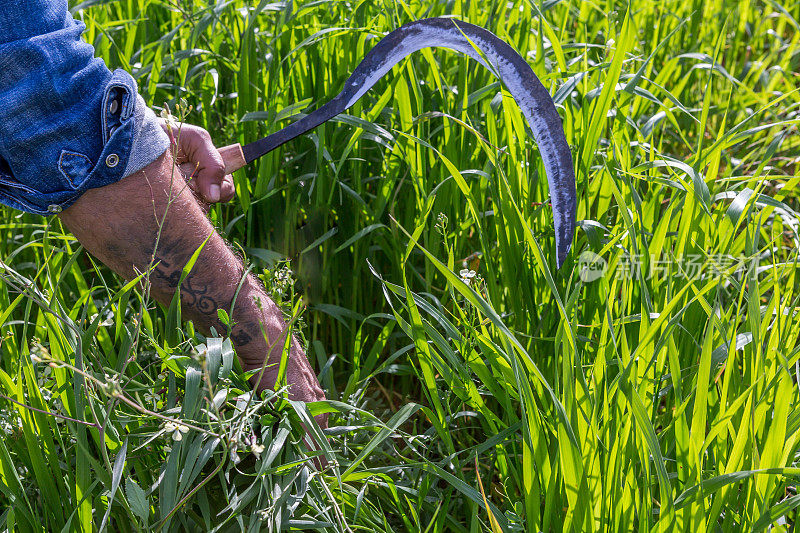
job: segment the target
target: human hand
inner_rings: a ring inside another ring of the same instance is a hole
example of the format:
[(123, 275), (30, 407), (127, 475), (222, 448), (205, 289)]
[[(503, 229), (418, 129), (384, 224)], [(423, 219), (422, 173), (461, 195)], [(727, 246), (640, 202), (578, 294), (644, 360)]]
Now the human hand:
[(225, 173), (225, 165), (221, 156), (212, 141), (209, 133), (203, 128), (189, 124), (177, 124), (171, 121), (162, 120), (162, 126), (169, 136), (174, 150), (174, 159), (188, 183), (190, 188), (204, 201), (208, 203), (229, 202), (235, 194), (235, 190), (232, 176)]
[[(286, 381), (289, 385), (288, 395), (291, 400), (302, 401), (306, 403), (323, 401), (327, 398), (307, 357), (296, 338), (292, 338), (292, 348), (288, 356), (286, 371)], [(305, 442), (311, 451), (321, 452), (323, 447), (306, 424), (302, 424), (306, 434)], [(267, 370), (273, 369), (269, 378), (274, 385), (280, 364), (280, 356), (276, 357), (274, 350), (270, 357), (270, 363), (276, 358), (278, 364), (269, 366)], [(315, 417), (315, 421), (323, 430), (328, 428), (328, 413), (323, 413)], [(319, 470), (323, 469), (329, 464), (323, 453), (315, 459), (314, 463)]]
[[(288, 399), (307, 403), (327, 400), (326, 396), (308, 359), (296, 338), (292, 338), (290, 351), (286, 356), (285, 382), (288, 386)], [(283, 349), (283, 343), (279, 342), (274, 345), (268, 360), (263, 370), (260, 382), (256, 386), (256, 390), (260, 392), (267, 388), (274, 389), (279, 373)], [(249, 349), (236, 349), (243, 360), (244, 368), (260, 368), (262, 363), (257, 360), (258, 354), (250, 354)], [(328, 427), (328, 414), (322, 414), (314, 418), (323, 429)], [(259, 372), (252, 379), (258, 379)]]

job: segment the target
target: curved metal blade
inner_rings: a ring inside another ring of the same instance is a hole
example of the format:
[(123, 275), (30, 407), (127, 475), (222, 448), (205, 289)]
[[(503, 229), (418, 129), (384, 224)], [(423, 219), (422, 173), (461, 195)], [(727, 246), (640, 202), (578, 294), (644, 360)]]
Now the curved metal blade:
[(524, 115), (542, 155), (549, 185), (556, 234), (557, 264), (561, 266), (570, 249), (574, 230), (576, 213), (576, 190), (572, 158), (555, 105), (550, 95), (524, 59), (512, 47), (484, 28), (450, 18), (428, 18), (407, 24), (389, 34), (375, 45), (349, 77), (342, 92), (320, 108), (296, 122), (263, 139), (244, 146), (243, 153), (248, 163), (327, 121), (348, 109), (397, 63), (411, 53), (427, 47), (445, 47), (464, 53), (495, 72), (514, 98)]

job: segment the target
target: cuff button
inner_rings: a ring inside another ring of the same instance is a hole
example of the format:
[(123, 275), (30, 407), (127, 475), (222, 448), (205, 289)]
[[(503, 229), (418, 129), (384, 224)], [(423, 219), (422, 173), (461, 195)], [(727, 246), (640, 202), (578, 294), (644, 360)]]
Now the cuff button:
[(115, 114), (116, 114), (119, 108), (119, 103), (117, 99), (113, 99), (110, 104), (109, 109), (110, 114), (114, 115)]
[(105, 161), (106, 165), (110, 168), (113, 168), (117, 166), (119, 162), (119, 157), (117, 154), (111, 153), (113, 154), (108, 155)]
[(48, 206), (48, 210), (50, 213), (57, 214), (61, 212), (62, 210), (61, 206), (56, 204), (52, 204)]

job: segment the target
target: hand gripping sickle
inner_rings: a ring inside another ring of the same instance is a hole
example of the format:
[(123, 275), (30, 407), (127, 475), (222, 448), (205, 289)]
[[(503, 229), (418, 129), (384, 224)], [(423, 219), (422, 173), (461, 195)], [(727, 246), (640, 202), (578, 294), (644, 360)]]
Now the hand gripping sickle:
[(262, 139), (243, 146), (239, 144), (231, 145), (220, 150), (226, 165), (226, 173), (231, 173), (289, 141), (309, 131), (348, 109), (399, 61), (414, 52), (427, 47), (445, 47), (466, 54), (496, 73), (518, 104), (540, 149), (547, 176), (554, 219), (558, 267), (562, 265), (570, 249), (575, 224), (576, 208), (576, 190), (572, 158), (555, 105), (550, 95), (523, 58), (512, 47), (484, 28), (450, 18), (428, 18), (407, 24), (392, 32), (378, 42), (357, 67), (347, 81), (343, 90), (332, 100), (300, 120)]

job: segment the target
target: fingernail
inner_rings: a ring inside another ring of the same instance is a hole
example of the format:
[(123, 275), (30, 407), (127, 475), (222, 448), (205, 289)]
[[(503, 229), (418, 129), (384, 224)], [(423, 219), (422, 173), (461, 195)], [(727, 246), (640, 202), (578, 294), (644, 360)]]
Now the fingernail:
[(211, 184), (209, 190), (209, 201), (214, 202), (219, 202), (220, 198), (220, 186), (217, 184)]

